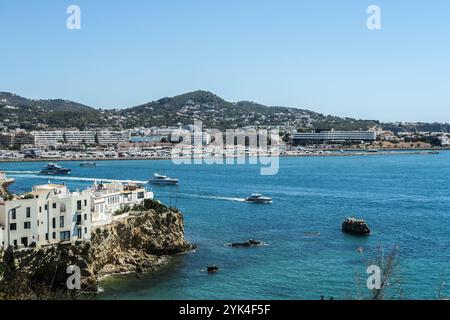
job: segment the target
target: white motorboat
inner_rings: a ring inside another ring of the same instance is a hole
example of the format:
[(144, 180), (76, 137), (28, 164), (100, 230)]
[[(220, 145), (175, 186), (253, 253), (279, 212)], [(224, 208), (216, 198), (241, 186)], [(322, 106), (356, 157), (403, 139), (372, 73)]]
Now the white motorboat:
[(263, 204), (269, 204), (273, 202), (272, 199), (272, 198), (262, 196), (261, 194), (254, 194), (250, 197), (246, 198), (246, 202), (249, 202)]
[(178, 179), (171, 178), (167, 176), (161, 175), (155, 173), (153, 178), (149, 180), (150, 185), (151, 184), (162, 185), (176, 185), (180, 182), (179, 181)]

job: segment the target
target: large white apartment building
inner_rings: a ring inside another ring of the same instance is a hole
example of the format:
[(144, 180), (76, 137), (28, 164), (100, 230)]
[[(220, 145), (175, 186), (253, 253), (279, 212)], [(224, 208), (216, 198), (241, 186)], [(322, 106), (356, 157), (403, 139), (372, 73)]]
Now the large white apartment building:
[(121, 143), (125, 143), (130, 141), (131, 137), (131, 132), (129, 131), (108, 131), (104, 130), (102, 131), (98, 131), (97, 133), (98, 143), (103, 146), (116, 145)]
[(130, 131), (114, 131), (104, 130), (96, 132), (97, 131), (85, 131), (73, 130), (69, 131), (57, 130), (52, 131), (33, 131), (32, 134), (35, 139), (35, 145), (38, 147), (43, 147), (56, 146), (64, 144), (73, 145), (92, 144), (99, 144), (105, 146), (117, 145), (118, 144), (130, 141), (131, 135)]
[(64, 136), (65, 134), (65, 142), (68, 144), (74, 145), (87, 144), (91, 144), (91, 145), (96, 143), (95, 135), (96, 135), (95, 131), (65, 131)]
[(95, 184), (92, 188), (79, 192), (70, 192), (66, 186), (53, 184), (35, 186), (31, 193), (6, 201), (0, 199), (0, 248), (11, 246), (17, 248), (34, 246), (38, 247), (61, 243), (70, 243), (90, 240), (92, 227), (96, 227), (108, 224), (114, 221), (115, 215), (119, 209), (122, 210), (126, 207), (132, 208), (134, 205), (143, 203), (145, 199), (153, 199), (153, 193), (146, 190), (143, 186), (135, 185), (124, 185), (117, 182), (105, 184)]
[(0, 200), (0, 243), (3, 248), (8, 246), (21, 247), (28, 247), (32, 245), (41, 246), (53, 244), (86, 240), (90, 239), (91, 229), (91, 216), (90, 197), (89, 193), (83, 192), (78, 192), (70, 193), (67, 187), (63, 185), (48, 184), (34, 187), (32, 192), (18, 198), (8, 201)]
[(38, 147), (42, 147), (55, 146), (63, 143), (64, 141), (64, 131), (61, 131), (57, 130), (59, 131), (34, 131), (30, 133), (35, 137), (35, 145)]

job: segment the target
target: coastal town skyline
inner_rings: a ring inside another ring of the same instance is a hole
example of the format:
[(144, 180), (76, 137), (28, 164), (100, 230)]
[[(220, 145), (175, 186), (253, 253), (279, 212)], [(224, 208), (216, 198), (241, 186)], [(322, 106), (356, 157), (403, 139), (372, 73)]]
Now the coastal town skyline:
[[(3, 76), (0, 80), (0, 90), (38, 99), (57, 98), (68, 99), (99, 108), (126, 107), (200, 89), (211, 91), (229, 101), (253, 100), (263, 104), (307, 109), (326, 114), (384, 121), (450, 122), (448, 60), (449, 45), (446, 39), (448, 3), (439, 1), (430, 6), (406, 2), (366, 1), (356, 4), (320, 1), (313, 3), (286, 1), (282, 7), (272, 2), (258, 2), (206, 3), (198, 1), (170, 3), (136, 1), (134, 6), (127, 6), (123, 3), (90, 2), (81, 0), (75, 3), (81, 8), (81, 30), (66, 29), (67, 9), (73, 3), (66, 1), (56, 4), (47, 0), (38, 3), (10, 2), (2, 4), (0, 12), (0, 29), (2, 56), (0, 66)], [(381, 9), (382, 30), (369, 30), (366, 26), (367, 8), (374, 3)]]

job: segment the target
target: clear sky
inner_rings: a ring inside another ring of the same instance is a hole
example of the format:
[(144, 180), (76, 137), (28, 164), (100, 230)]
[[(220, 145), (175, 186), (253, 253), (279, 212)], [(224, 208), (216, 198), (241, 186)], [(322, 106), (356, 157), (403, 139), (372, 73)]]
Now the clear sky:
[[(230, 101), (251, 100), (265, 104), (307, 108), (327, 114), (390, 121), (450, 121), (450, 1), (384, 0), (182, 0), (0, 0), (0, 91), (8, 91), (32, 98), (65, 98), (97, 107), (125, 107), (198, 89), (209, 90)], [(382, 16), (382, 30), (372, 32), (366, 28), (367, 7), (372, 4), (380, 5)], [(72, 4), (80, 5), (82, 30), (71, 31), (66, 28), (66, 8)]]

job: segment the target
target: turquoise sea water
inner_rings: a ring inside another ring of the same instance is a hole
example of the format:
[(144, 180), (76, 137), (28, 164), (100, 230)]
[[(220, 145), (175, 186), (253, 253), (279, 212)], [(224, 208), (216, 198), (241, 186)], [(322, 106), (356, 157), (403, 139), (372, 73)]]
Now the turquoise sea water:
[[(177, 190), (169, 187), (152, 187), (156, 197), (167, 204), (176, 205), (184, 212), (187, 240), (198, 245), (197, 252), (177, 257), (170, 265), (153, 274), (121, 276), (109, 279), (102, 284), (104, 291), (98, 298), (127, 299), (319, 299), (321, 295), (339, 298), (356, 298), (367, 293), (364, 280), (357, 280), (364, 273), (370, 259), (381, 245), (386, 251), (398, 245), (399, 254), (397, 274), (405, 298), (420, 299), (436, 299), (442, 281), (450, 282), (450, 153), (446, 152), (439, 155), (412, 155), (341, 157), (281, 158), (279, 175), (273, 176), (260, 176), (259, 166), (193, 165), (176, 166), (169, 161), (116, 161), (98, 162), (97, 168), (81, 168), (77, 162), (63, 163), (73, 169), (72, 177), (64, 181), (51, 178), (52, 182), (64, 182), (73, 189), (86, 187), (90, 182), (76, 177), (145, 180), (155, 172), (181, 178), (181, 183)], [(1, 163), (0, 170), (16, 172), (9, 174), (17, 179), (11, 190), (17, 192), (27, 192), (32, 185), (47, 182), (49, 178), (32, 174), (42, 167), (44, 163)], [(345, 217), (354, 215), (365, 218), (374, 232), (367, 238), (354, 237), (343, 234), (339, 228)], [(274, 203), (270, 205), (257, 205), (245, 203), (241, 199), (255, 192), (273, 197)], [(227, 247), (226, 243), (247, 241), (250, 237), (265, 241), (266, 246), (248, 249), (234, 249)], [(213, 263), (220, 267), (220, 273), (209, 275), (202, 270)], [(320, 236), (304, 235), (312, 232), (320, 232)], [(357, 247), (363, 247), (364, 255), (357, 252)], [(443, 292), (450, 294), (450, 289)]]

